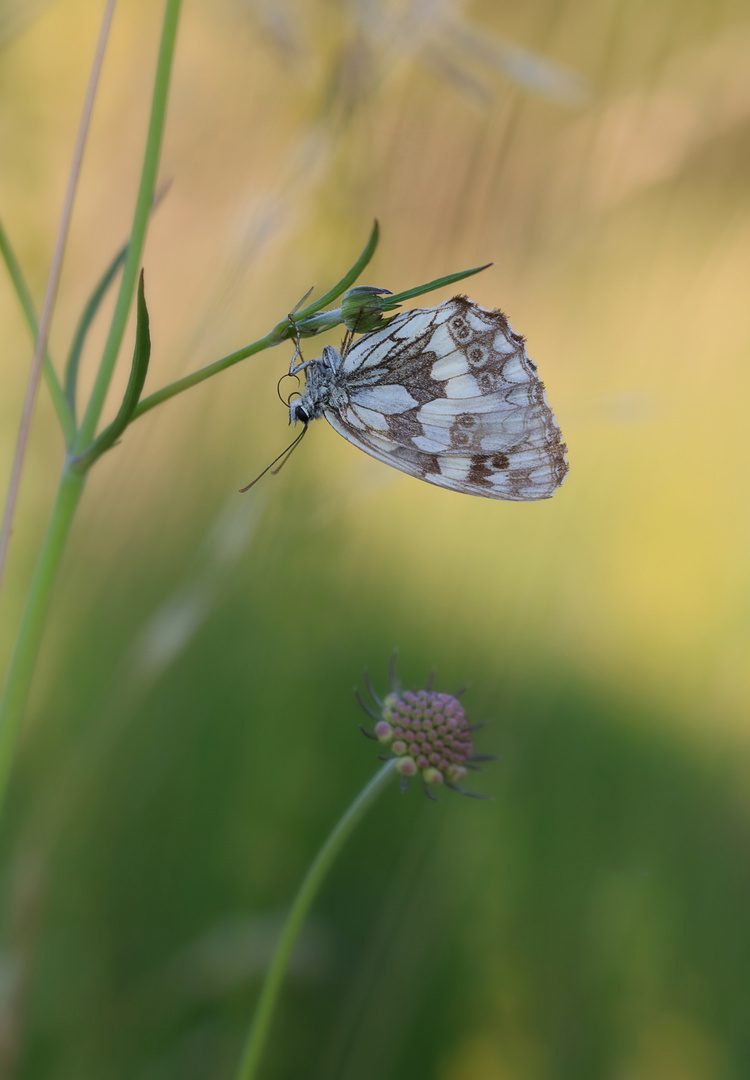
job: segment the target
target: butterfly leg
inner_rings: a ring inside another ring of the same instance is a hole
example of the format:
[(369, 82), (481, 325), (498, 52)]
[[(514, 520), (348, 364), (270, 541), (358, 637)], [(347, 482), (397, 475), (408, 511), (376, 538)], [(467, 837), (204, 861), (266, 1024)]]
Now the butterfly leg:
[(300, 328), (293, 316), (292, 312), (288, 316), (289, 323), (294, 327), (296, 334), (295, 352), (290, 363), (289, 375), (294, 375), (298, 371), (302, 369), (302, 366), (295, 367), (295, 363), (300, 356), (301, 358), (301, 333)]

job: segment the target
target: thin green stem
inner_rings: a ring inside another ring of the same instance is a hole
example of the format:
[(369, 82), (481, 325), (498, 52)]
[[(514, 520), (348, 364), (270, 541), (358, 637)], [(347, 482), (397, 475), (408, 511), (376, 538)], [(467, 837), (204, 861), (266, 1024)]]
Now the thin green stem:
[(333, 861), (366, 811), (395, 774), (395, 758), (385, 764), (363, 789), (338, 822), (320, 850), (302, 883), (289, 912), (264, 981), (237, 1075), (237, 1080), (254, 1080), (262, 1053), (285, 972), (297, 936), (309, 909)]
[(344, 293), (359, 276), (372, 258), (379, 240), (379, 227), (376, 220), (366, 245), (356, 261), (339, 282), (318, 300), (281, 321), (264, 337), (163, 388), (141, 401), (133, 413), (131, 421), (163, 402), (192, 387), (248, 357), (296, 336), (298, 330), (304, 336), (310, 336), (339, 324), (342, 320), (341, 309), (319, 315), (320, 311)]
[(107, 0), (83, 105), (45, 293), (42, 305), (27, 386), (12, 463), (0, 534), (0, 587), (6, 566), (15, 511), (40, 377), (43, 370), (51, 322), (61, 275), (63, 260), (83, 157), (116, 0)]
[(32, 299), (16, 256), (4, 227), (0, 221), (0, 250), (13, 287), (22, 309), (33, 338), (37, 338), (37, 320)]
[[(25, 316), (33, 341), (38, 338), (38, 325), (33, 303), (19, 264), (3, 226), (0, 222), (0, 251), (9, 274), (13, 287)], [(71, 445), (75, 436), (75, 421), (64, 394), (58, 377), (47, 351), (44, 350), (42, 370), (67, 446)]]
[(248, 357), (280, 343), (283, 339), (273, 330), (268, 335), (245, 347), (216, 361), (144, 398), (135, 409), (132, 415), (131, 422), (156, 406)]
[[(76, 469), (68, 459), (63, 471), (56, 501), (34, 574), (0, 703), (0, 810), (4, 801), (11, 765), (41, 643), (50, 597), (69, 531), (85, 482), (86, 470)], [(152, 103), (151, 117), (141, 180), (120, 291), (94, 389), (76, 445), (87, 447), (96, 428), (123, 335), (138, 271), (152, 199), (165, 116), (167, 95), (181, 0), (167, 0)], [(51, 306), (46, 304), (36, 341), (45, 340)], [(25, 287), (19, 289), (20, 275), (10, 271), (28, 318), (31, 308), (24, 301)], [(115, 0), (108, 0), (103, 27), (107, 27)], [(87, 100), (84, 115), (89, 114), (92, 101)], [(12, 514), (6, 514), (8, 534)], [(75, 158), (78, 169), (80, 155), (77, 148)], [(99, 46), (107, 37), (103, 30)], [(94, 66), (101, 61), (99, 52)]]
[(85, 483), (85, 476), (66, 467), (63, 472), (55, 504), (34, 574), (0, 704), (0, 811), (3, 805), (10, 768), (41, 642), (50, 597), (69, 531)]
[(120, 250), (110, 264), (89, 299), (79, 320), (71, 345), (65, 366), (64, 383), (64, 393), (70, 409), (75, 418), (76, 412), (76, 400), (79, 366), (86, 338), (102, 302), (117, 273), (124, 263), (127, 250), (126, 244)]
[(169, 85), (181, 4), (181, 0), (167, 0), (156, 71), (149, 126), (139, 188), (128, 247), (119, 290), (110, 328), (89, 402), (84, 415), (75, 448), (76, 453), (84, 451), (93, 439), (104, 404), (122, 341), (136, 285), (155, 186), (164, 127)]
[[(6, 266), (13, 287), (22, 309), (33, 340), (37, 339), (38, 325), (33, 303), (19, 264), (3, 226), (0, 221), (0, 253)], [(47, 351), (44, 351), (42, 370), (67, 446), (71, 445), (75, 437), (75, 423), (73, 413), (69, 407), (58, 377)]]

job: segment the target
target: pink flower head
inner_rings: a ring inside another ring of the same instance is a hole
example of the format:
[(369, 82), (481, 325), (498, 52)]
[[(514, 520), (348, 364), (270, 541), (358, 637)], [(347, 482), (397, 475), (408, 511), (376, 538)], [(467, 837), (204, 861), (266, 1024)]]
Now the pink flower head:
[(391, 666), (392, 692), (382, 701), (375, 693), (366, 672), (365, 682), (379, 713), (370, 708), (357, 693), (357, 697), (364, 710), (377, 722), (373, 733), (362, 728), (363, 732), (380, 743), (396, 761), (396, 768), (402, 779), (402, 788), (406, 787), (410, 778), (420, 775), (428, 795), (428, 788), (443, 785), (468, 795), (460, 785), (468, 770), (478, 771), (477, 761), (493, 760), (490, 755), (475, 755), (471, 728), (457, 694), (439, 693), (433, 689), (431, 677), (426, 688), (418, 691), (403, 691), (395, 675), (395, 654)]

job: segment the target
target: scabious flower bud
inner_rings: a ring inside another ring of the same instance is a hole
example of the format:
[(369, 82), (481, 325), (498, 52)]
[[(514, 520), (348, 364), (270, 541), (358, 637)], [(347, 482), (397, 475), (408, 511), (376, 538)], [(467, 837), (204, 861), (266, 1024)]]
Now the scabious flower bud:
[(435, 692), (431, 687), (414, 692), (401, 690), (392, 667), (392, 692), (381, 702), (367, 678), (367, 686), (379, 711), (379, 716), (357, 695), (361, 705), (376, 722), (374, 733), (362, 730), (387, 748), (396, 760), (396, 769), (404, 780), (419, 775), (426, 786), (433, 787), (444, 785), (468, 794), (459, 786), (469, 769), (478, 770), (476, 762), (492, 760), (490, 755), (474, 755), (472, 732), (462, 705), (455, 695)]
[[(446, 781), (457, 784), (466, 774), (465, 762), (473, 756), (473, 744), (465, 712), (458, 699), (451, 695), (430, 690), (421, 690), (417, 692), (408, 691), (390, 694), (384, 701), (383, 715), (388, 714), (388, 722), (395, 737), (380, 739), (399, 760), (396, 767), (404, 775), (415, 775), (418, 771), (428, 785), (439, 785)], [(407, 760), (412, 764), (405, 768)]]
[(367, 286), (358, 286), (349, 290), (343, 297), (341, 310), (344, 323), (349, 330), (356, 333), (367, 333), (378, 329), (383, 322), (383, 313), (384, 309), (380, 297), (385, 294), (390, 295), (390, 290)]
[(413, 758), (407, 755), (404, 755), (399, 757), (396, 763), (396, 770), (403, 776), (409, 778), (415, 776), (418, 771), (418, 767)]
[(385, 743), (389, 743), (393, 736), (393, 729), (391, 724), (386, 720), (380, 720), (375, 728), (375, 733), (379, 741)]

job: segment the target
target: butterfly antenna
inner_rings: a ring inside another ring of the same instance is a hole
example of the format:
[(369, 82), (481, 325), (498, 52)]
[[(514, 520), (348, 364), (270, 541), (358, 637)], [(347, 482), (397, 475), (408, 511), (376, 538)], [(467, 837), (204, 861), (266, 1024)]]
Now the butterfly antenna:
[(273, 475), (277, 475), (286, 463), (294, 450), (304, 437), (307, 431), (308, 425), (306, 422), (298, 437), (297, 436), (284, 453), (279, 456), (284, 458), (279, 465), (271, 470)]
[[(283, 452), (279, 455), (248, 485), (240, 489), (240, 493), (244, 493), (251, 489), (264, 475), (270, 471), (275, 475), (283, 466), (288, 458), (300, 442), (306, 433), (308, 425), (306, 423), (301, 432)], [(277, 468), (273, 469), (280, 460), (282, 462)]]
[(300, 385), (300, 380), (296, 373), (285, 373), (279, 378), (277, 385), (277, 395), (282, 403), (288, 408), (290, 404), (291, 398), (296, 391), (292, 391), (286, 399), (282, 396), (280, 389), (281, 382), (288, 377), (294, 377), (297, 381), (298, 385)]

